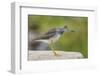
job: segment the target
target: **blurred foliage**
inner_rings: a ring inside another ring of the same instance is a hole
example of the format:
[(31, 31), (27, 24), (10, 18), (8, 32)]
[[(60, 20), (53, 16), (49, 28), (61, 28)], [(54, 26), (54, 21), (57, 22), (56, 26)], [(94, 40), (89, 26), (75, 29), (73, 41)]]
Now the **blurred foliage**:
[(61, 37), (58, 42), (55, 43), (55, 45), (56, 49), (70, 51), (76, 51), (81, 52), (84, 56), (86, 59), (88, 56), (88, 42), (87, 44), (88, 40), (88, 17), (84, 17), (68, 16), (53, 16), (37, 15), (29, 15), (28, 18), (28, 23), (29, 31), (33, 31), (39, 33), (44, 33), (51, 29), (51, 28), (60, 27), (66, 25), (70, 28), (69, 29), (76, 31), (74, 32), (70, 32), (64, 33)]

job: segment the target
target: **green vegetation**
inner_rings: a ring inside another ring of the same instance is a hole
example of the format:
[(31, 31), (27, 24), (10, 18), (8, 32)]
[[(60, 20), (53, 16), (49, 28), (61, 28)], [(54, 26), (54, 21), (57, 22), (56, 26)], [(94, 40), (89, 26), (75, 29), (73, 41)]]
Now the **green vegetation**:
[(28, 18), (28, 23), (29, 31), (33, 31), (38, 33), (42, 33), (47, 32), (50, 28), (59, 27), (66, 25), (67, 25), (69, 29), (76, 31), (74, 32), (70, 32), (64, 33), (61, 37), (58, 42), (55, 43), (55, 45), (56, 49), (70, 51), (76, 51), (81, 52), (84, 56), (86, 59), (88, 56), (88, 18), (86, 17), (66, 16), (46, 16), (42, 15), (44, 16), (40, 15), (29, 15)]

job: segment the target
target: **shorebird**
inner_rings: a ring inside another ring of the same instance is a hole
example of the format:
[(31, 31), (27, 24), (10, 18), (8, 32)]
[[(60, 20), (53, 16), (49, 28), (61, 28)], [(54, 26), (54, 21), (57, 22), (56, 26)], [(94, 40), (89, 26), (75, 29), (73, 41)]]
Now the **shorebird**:
[(54, 43), (59, 40), (59, 39), (64, 32), (71, 32), (69, 31), (74, 32), (70, 30), (69, 30), (67, 26), (65, 26), (58, 28), (54, 28), (50, 29), (50, 30), (39, 37), (38, 36), (35, 40), (34, 38), (35, 41), (44, 42), (48, 44), (53, 52), (55, 56), (59, 56), (59, 54), (57, 54), (55, 49), (54, 48)]

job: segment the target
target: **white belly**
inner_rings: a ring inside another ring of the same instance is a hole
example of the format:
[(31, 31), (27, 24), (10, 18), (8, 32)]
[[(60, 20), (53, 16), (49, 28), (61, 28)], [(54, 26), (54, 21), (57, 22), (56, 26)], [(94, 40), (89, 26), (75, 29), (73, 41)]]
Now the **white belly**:
[(60, 37), (60, 35), (57, 35), (49, 39), (50, 44), (52, 41), (53, 43), (57, 41), (58, 41), (58, 40)]

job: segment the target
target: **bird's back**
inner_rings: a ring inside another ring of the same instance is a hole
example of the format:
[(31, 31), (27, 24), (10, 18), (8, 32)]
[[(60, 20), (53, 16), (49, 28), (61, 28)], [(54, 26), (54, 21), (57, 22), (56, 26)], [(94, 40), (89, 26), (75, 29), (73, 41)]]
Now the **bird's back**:
[(56, 28), (54, 28), (52, 29), (40, 36), (34, 39), (35, 40), (45, 39), (49, 39), (55, 36), (56, 34)]

